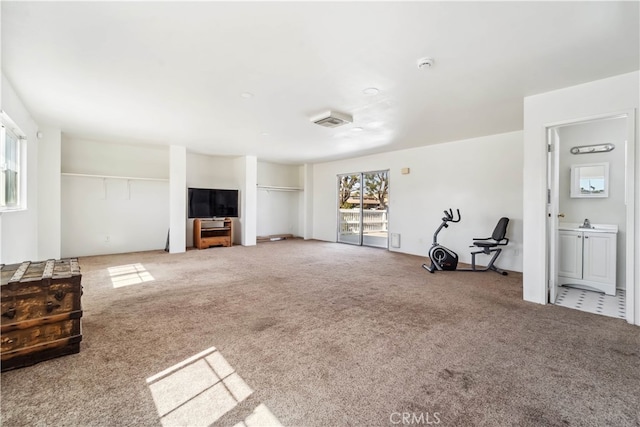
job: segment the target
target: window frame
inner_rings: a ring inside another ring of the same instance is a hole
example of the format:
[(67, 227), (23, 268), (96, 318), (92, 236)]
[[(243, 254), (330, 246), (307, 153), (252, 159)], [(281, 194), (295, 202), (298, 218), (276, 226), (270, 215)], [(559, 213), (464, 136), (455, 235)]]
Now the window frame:
[[(14, 123), (4, 111), (0, 111), (0, 123), (1, 127), (0, 132), (0, 213), (23, 211), (27, 209), (27, 183), (26, 170), (27, 148), (27, 141), (25, 133)], [(15, 188), (16, 202), (8, 206), (5, 205), (6, 189), (5, 172), (8, 168), (5, 155), (7, 135), (11, 136), (16, 141), (15, 154), (15, 159), (12, 169), (15, 173)]]

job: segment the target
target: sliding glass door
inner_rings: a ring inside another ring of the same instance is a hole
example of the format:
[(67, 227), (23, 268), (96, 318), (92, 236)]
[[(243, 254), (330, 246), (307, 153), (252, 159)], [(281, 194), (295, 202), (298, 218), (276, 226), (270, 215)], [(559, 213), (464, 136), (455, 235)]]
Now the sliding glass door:
[(338, 242), (361, 245), (361, 217), (360, 213), (361, 209), (361, 181), (362, 176), (359, 174), (343, 175), (338, 175)]
[(389, 186), (388, 171), (374, 171), (361, 173), (338, 175), (338, 242), (384, 248), (388, 248), (388, 198)]

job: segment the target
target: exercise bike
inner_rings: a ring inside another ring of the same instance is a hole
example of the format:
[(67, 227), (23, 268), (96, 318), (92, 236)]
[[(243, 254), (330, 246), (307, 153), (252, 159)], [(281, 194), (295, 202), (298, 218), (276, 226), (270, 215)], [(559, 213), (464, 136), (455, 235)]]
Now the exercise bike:
[[(510, 240), (505, 237), (509, 219), (505, 217), (500, 218), (491, 236), (487, 238), (474, 238), (472, 247), (481, 248), (480, 250), (471, 252), (472, 258), (471, 268), (465, 269), (457, 269), (459, 257), (455, 252), (439, 244), (437, 240), (438, 235), (443, 228), (448, 228), (449, 222), (456, 223), (461, 221), (460, 209), (456, 209), (456, 218), (453, 213), (452, 209), (444, 210), (444, 216), (442, 222), (433, 235), (433, 242), (429, 252), (430, 265), (424, 264), (421, 266), (431, 273), (433, 273), (437, 270), (442, 271), (467, 271), (482, 272), (491, 270), (503, 275), (507, 275), (509, 273), (493, 265), (503, 249), (498, 246), (506, 246)], [(488, 265), (484, 268), (476, 268), (475, 257), (479, 253), (488, 254), (494, 253)]]

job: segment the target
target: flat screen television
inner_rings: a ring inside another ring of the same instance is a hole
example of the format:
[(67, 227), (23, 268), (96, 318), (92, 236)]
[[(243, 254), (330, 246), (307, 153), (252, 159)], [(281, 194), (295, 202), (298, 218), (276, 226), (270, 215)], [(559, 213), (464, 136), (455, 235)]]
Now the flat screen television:
[(238, 217), (238, 190), (214, 189), (188, 188), (188, 214), (189, 218), (204, 218), (227, 217)]

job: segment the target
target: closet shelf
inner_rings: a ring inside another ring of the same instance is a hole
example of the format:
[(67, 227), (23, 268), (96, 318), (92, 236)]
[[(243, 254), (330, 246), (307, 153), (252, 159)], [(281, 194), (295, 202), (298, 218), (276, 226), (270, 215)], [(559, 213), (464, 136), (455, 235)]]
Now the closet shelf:
[(151, 181), (155, 181), (168, 182), (170, 179), (162, 178), (154, 178), (138, 177), (118, 176), (106, 175), (90, 174), (70, 173), (66, 173), (64, 172), (60, 174), (64, 176), (84, 177), (106, 179), (117, 179), (130, 180)]
[(299, 187), (278, 186), (260, 185), (258, 183), (257, 188), (260, 189), (275, 191), (304, 191), (304, 189)]

